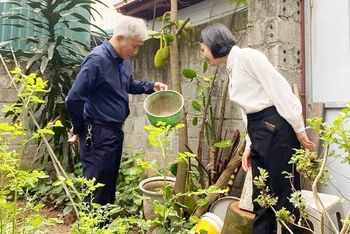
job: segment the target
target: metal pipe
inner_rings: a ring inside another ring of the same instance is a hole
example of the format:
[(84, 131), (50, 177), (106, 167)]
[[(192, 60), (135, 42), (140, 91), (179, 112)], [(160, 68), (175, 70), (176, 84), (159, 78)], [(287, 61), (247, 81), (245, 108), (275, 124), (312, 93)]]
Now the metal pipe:
[(305, 0), (301, 0), (301, 64), (302, 62), (301, 69), (301, 95), (302, 111), (304, 118), (304, 123), (305, 125), (306, 111), (306, 84), (305, 79), (306, 81), (306, 75), (305, 71), (306, 71), (305, 67), (306, 63), (305, 58), (306, 60), (305, 51), (305, 5)]
[(302, 67), (302, 98), (303, 102), (302, 103), (304, 108), (303, 111), (304, 116), (306, 119), (309, 115), (309, 108), (306, 109), (307, 103), (311, 103), (313, 99), (312, 76), (312, 44), (311, 40), (312, 36), (312, 26), (311, 28), (312, 20), (312, 14), (313, 0), (302, 0), (301, 5), (301, 28), (302, 26), (301, 34), (301, 39), (302, 49), (301, 53)]

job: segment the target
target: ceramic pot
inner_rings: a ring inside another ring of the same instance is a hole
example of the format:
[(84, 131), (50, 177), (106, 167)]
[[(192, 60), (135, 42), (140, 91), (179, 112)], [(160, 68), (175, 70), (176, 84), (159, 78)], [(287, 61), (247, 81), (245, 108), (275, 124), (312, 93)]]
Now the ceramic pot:
[(175, 184), (175, 178), (173, 177), (166, 177), (166, 181), (164, 181), (164, 177), (160, 176), (156, 176), (158, 177), (151, 177), (144, 180), (140, 182), (139, 187), (142, 192), (144, 197), (148, 197), (150, 199), (148, 200), (144, 200), (143, 203), (143, 207), (144, 215), (146, 220), (154, 220), (158, 216), (154, 213), (153, 208), (153, 201), (158, 200), (162, 205), (164, 202), (163, 196), (160, 191), (164, 189), (165, 183), (166, 183), (172, 187), (173, 188)]

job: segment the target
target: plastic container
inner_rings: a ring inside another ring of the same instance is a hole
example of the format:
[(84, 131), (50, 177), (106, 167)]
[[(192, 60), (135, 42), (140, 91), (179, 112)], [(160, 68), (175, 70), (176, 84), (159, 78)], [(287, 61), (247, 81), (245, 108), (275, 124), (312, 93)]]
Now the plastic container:
[(192, 228), (188, 234), (199, 234), (201, 230), (203, 230), (207, 231), (207, 234), (221, 234), (223, 226), (223, 222), (221, 219), (221, 218), (214, 214), (209, 212), (208, 212), (201, 216), (201, 217), (200, 221)]
[(227, 196), (225, 197), (219, 198), (218, 200), (213, 203), (209, 210), (209, 212), (216, 214), (224, 223), (225, 219), (225, 218), (227, 210), (231, 203), (241, 200), (239, 198), (231, 196)]

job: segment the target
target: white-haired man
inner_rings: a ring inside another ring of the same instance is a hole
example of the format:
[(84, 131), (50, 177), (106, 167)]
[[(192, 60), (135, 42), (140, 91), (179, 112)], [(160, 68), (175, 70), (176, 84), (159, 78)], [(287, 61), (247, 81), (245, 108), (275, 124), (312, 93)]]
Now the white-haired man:
[(94, 194), (93, 202), (103, 205), (108, 203), (113, 204), (115, 200), (115, 191), (118, 172), (120, 164), (124, 134), (122, 128), (124, 122), (130, 112), (129, 105), (128, 94), (148, 94), (158, 91), (167, 89), (167, 85), (160, 82), (135, 81), (132, 76), (130, 58), (138, 53), (140, 47), (148, 37), (146, 25), (143, 20), (129, 17), (122, 17), (118, 21), (114, 31), (113, 37), (91, 51), (83, 61), (80, 71), (66, 99), (66, 108), (70, 116), (73, 126), (72, 131), (74, 136), (68, 140), (72, 143), (79, 139), (82, 162), (83, 174), (88, 179), (96, 178), (96, 182), (103, 183), (103, 187), (97, 189)]

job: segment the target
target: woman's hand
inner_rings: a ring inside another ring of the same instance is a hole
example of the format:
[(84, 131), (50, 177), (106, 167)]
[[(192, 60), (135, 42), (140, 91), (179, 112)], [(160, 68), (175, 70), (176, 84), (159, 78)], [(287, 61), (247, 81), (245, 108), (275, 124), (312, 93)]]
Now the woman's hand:
[(242, 158), (242, 166), (244, 171), (246, 172), (250, 170), (251, 170), (251, 149), (247, 148), (243, 153)]
[(297, 138), (305, 150), (306, 149), (310, 150), (314, 150), (316, 149), (316, 145), (313, 142), (309, 140), (308, 136), (307, 136), (305, 131), (298, 133), (296, 133)]
[(154, 87), (154, 91), (158, 91), (167, 90), (168, 88), (169, 87), (165, 84), (161, 82), (155, 82)]

